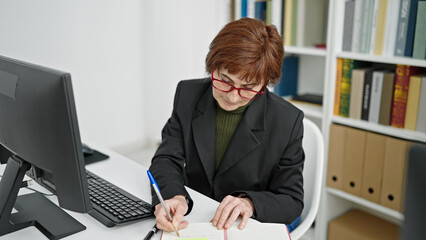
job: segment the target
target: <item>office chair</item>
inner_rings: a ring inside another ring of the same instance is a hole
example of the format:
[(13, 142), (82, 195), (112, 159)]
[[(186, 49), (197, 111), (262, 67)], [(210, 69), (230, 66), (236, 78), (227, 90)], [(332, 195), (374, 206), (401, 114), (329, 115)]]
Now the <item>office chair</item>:
[(324, 144), (322, 135), (318, 127), (310, 120), (305, 118), (304, 121), (304, 135), (302, 144), (305, 154), (305, 160), (303, 173), (304, 181), (304, 208), (300, 217), (300, 223), (290, 234), (292, 239), (296, 240), (302, 237), (309, 229), (315, 219), (319, 206), (322, 183), (324, 156)]

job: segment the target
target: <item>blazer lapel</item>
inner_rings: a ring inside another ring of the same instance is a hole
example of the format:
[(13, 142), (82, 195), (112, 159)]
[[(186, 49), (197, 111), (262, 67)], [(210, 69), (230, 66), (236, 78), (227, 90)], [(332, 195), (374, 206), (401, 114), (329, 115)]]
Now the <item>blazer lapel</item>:
[(228, 170), (240, 160), (256, 148), (261, 144), (260, 140), (265, 128), (265, 123), (266, 99), (266, 95), (269, 93), (266, 91), (260, 98), (254, 101), (247, 107), (246, 111), (237, 128), (234, 134), (222, 160), (215, 176), (215, 177), (219, 176), (224, 173)]
[(212, 95), (212, 88), (210, 85), (207, 89), (197, 106), (196, 109), (197, 110), (194, 116), (192, 123), (192, 127), (195, 145), (205, 171), (207, 177), (211, 186), (212, 184), (215, 168), (215, 141), (216, 137), (215, 134), (216, 108), (213, 96)]

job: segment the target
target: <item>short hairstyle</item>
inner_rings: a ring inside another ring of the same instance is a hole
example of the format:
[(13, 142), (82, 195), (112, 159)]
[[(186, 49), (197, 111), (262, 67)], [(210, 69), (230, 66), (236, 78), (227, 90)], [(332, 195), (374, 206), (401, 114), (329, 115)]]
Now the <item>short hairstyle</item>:
[(248, 82), (258, 84), (262, 83), (264, 84), (268, 83), (275, 84), (279, 82), (281, 75), (281, 69), (283, 62), (284, 53), (283, 40), (279, 34), (275, 26), (271, 25), (267, 25), (263, 22), (259, 20), (246, 18), (245, 18), (228, 23), (217, 35), (210, 44), (209, 51), (206, 57), (206, 72), (210, 74), (212, 70), (217, 70), (221, 68), (226, 68), (230, 74), (237, 74), (244, 80)]

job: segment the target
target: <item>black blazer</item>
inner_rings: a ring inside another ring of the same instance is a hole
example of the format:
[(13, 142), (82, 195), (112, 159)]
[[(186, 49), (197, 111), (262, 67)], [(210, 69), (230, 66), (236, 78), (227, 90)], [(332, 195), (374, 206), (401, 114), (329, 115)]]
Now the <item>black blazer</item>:
[[(170, 198), (176, 195), (185, 195), (189, 201), (189, 214), (193, 203), (183, 185), (185, 185), (220, 202), (227, 195), (238, 195), (242, 193), (247, 193), (255, 205), (255, 218), (260, 221), (267, 222), (290, 223), (301, 214), (303, 207), (303, 178), (302, 173), (304, 161), (304, 153), (302, 148), (303, 128), (303, 112), (281, 98), (267, 90), (261, 97), (253, 101), (247, 108), (231, 140), (219, 167), (215, 173), (215, 136), (216, 104), (212, 92), (211, 78), (190, 80), (180, 82), (177, 87), (172, 115), (166, 124), (162, 132), (162, 141), (152, 160), (150, 169), (160, 188), (164, 199)], [(153, 205), (159, 204), (157, 197), (153, 194)]]

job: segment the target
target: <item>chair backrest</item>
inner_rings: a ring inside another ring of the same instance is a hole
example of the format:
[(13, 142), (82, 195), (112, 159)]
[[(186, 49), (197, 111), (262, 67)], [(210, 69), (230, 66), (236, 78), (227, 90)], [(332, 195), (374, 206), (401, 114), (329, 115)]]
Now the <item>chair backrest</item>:
[(322, 135), (318, 127), (311, 121), (305, 118), (304, 120), (304, 135), (302, 144), (305, 154), (305, 160), (303, 173), (304, 181), (304, 209), (301, 215), (300, 224), (290, 234), (292, 239), (298, 239), (305, 234), (312, 224), (318, 211), (321, 191), (321, 184), (323, 172), (324, 156), (324, 144)]

